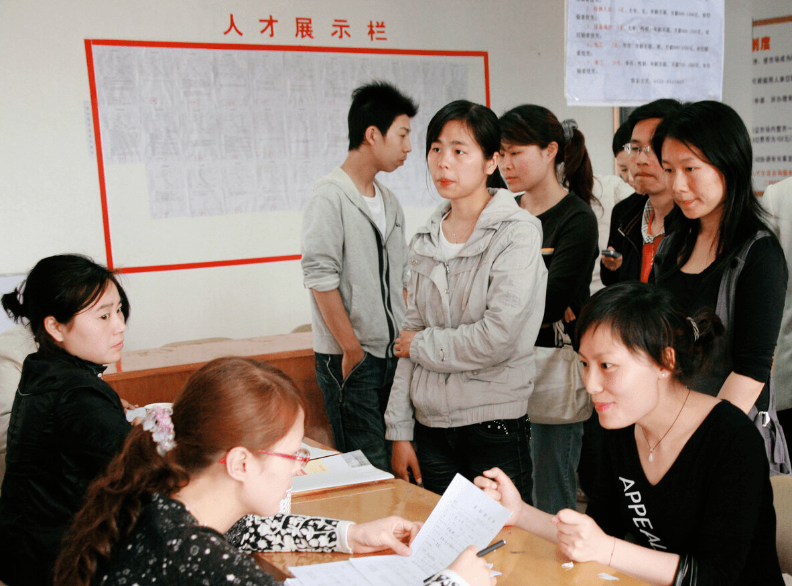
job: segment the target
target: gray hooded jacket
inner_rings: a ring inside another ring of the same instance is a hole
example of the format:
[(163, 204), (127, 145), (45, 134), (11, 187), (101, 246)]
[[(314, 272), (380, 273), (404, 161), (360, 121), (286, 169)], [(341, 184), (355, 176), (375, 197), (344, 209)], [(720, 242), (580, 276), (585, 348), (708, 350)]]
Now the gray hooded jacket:
[(418, 231), (412, 240), (409, 258), (411, 273), (406, 316), (402, 330), (421, 330), (411, 342), (410, 359), (400, 358), (385, 418), (388, 440), (412, 440), (415, 418), (426, 426), (443, 428), (456, 427), (497, 419), (514, 419), (526, 414), (528, 399), (533, 391), (534, 365), (534, 346), (544, 312), (547, 272), (541, 256), (542, 230), (540, 221), (517, 205), (512, 194), (505, 190), (492, 191), (493, 197), (481, 213), (471, 237), (456, 257), (446, 263), (440, 243), (441, 223), (451, 204), (444, 201), (432, 215), (427, 226)]
[[(403, 210), (392, 192), (375, 180), (383, 196), (386, 218), (386, 229), (384, 235), (378, 228), (365, 201), (352, 180), (341, 168), (337, 168), (315, 184), (312, 197), (304, 213), (302, 239), (302, 266), (305, 288), (322, 292), (338, 289), (354, 331), (364, 351), (380, 358), (393, 355), (392, 345), (398, 334), (405, 310), (403, 291), (408, 282), (407, 251)], [(315, 300), (311, 294), (314, 352), (329, 354), (343, 353), (324, 321)]]

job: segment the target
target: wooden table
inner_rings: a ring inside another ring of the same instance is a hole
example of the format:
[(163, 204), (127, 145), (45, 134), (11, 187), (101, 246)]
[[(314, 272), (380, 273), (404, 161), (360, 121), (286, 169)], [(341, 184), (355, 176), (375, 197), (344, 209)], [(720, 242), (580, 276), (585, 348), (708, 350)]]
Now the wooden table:
[(312, 333), (306, 332), (246, 339), (214, 341), (206, 343), (191, 343), (137, 351), (123, 352), (121, 360), (108, 368), (103, 377), (120, 396), (133, 404), (142, 405), (159, 402), (173, 402), (189, 376), (209, 360), (224, 356), (241, 356), (254, 358), (268, 363), (281, 369), (292, 379), (307, 401), (308, 409), (305, 434), (327, 445), (334, 445), (330, 425), (325, 412), (323, 398), (315, 377), (315, 371)]
[[(398, 515), (411, 520), (425, 521), (439, 500), (440, 496), (409, 483), (396, 479), (293, 496), (292, 512), (301, 514), (345, 519), (360, 522), (370, 521), (387, 515)], [(601, 571), (619, 577), (618, 586), (637, 586), (645, 583), (594, 562), (575, 564), (571, 570), (560, 567), (568, 560), (561, 555), (554, 544), (514, 527), (506, 527), (497, 536), (507, 541), (507, 545), (486, 557), (503, 576), (498, 578), (498, 586), (525, 585), (573, 585), (578, 586), (610, 584), (597, 576)], [(291, 576), (287, 567), (324, 563), (348, 559), (351, 555), (338, 553), (261, 553), (254, 556), (261, 567), (281, 581)]]

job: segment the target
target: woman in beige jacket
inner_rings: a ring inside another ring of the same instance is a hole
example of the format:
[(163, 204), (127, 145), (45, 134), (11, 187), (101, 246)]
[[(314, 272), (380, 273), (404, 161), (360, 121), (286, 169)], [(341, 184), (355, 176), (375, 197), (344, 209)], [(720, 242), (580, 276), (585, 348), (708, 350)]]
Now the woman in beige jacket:
[(524, 413), (533, 388), (534, 366), (533, 348), (543, 315), (547, 273), (541, 258), (541, 226), (538, 220), (519, 207), (507, 190), (487, 190), (486, 179), (497, 170), (501, 134), (495, 114), (485, 107), (462, 100), (446, 105), (431, 120), (427, 134), (427, 162), (437, 190), (445, 200), (412, 239), (409, 259), (411, 272), (407, 313), (400, 337), (396, 340), (396, 355), (400, 357), (386, 416), (387, 438), (394, 441), (392, 463), (394, 473), (407, 480), (410, 470), (417, 481), (435, 492), (443, 492), (457, 472), (471, 479), (495, 464), (506, 471), (528, 501), (531, 494), (530, 423)]

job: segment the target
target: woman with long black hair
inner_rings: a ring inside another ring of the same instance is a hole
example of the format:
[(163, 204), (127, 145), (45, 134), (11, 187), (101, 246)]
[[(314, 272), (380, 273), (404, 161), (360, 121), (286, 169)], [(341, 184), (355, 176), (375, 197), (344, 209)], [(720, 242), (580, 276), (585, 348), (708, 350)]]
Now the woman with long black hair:
[(776, 236), (765, 221), (765, 213), (753, 192), (751, 174), (753, 158), (749, 134), (738, 114), (727, 105), (711, 100), (686, 105), (662, 121), (654, 135), (653, 146), (659, 154), (676, 206), (666, 219), (668, 236), (659, 249), (654, 270), (657, 284), (670, 290), (690, 314), (703, 306), (716, 311), (727, 329), (719, 359), (710, 373), (703, 373), (689, 384), (694, 389), (729, 401), (751, 416), (765, 438), (771, 471), (788, 474), (792, 472), (785, 440), (775, 412), (775, 393), (771, 374), (774, 351), (781, 321), (788, 275), (784, 253)]

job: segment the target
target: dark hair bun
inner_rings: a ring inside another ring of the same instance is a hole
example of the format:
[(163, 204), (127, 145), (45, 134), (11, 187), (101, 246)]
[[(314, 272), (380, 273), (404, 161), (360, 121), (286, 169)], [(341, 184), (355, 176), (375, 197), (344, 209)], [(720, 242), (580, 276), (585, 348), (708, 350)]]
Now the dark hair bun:
[(20, 285), (13, 291), (2, 296), (2, 306), (8, 316), (18, 323), (21, 318), (29, 318), (26, 309), (21, 301), (23, 285)]

